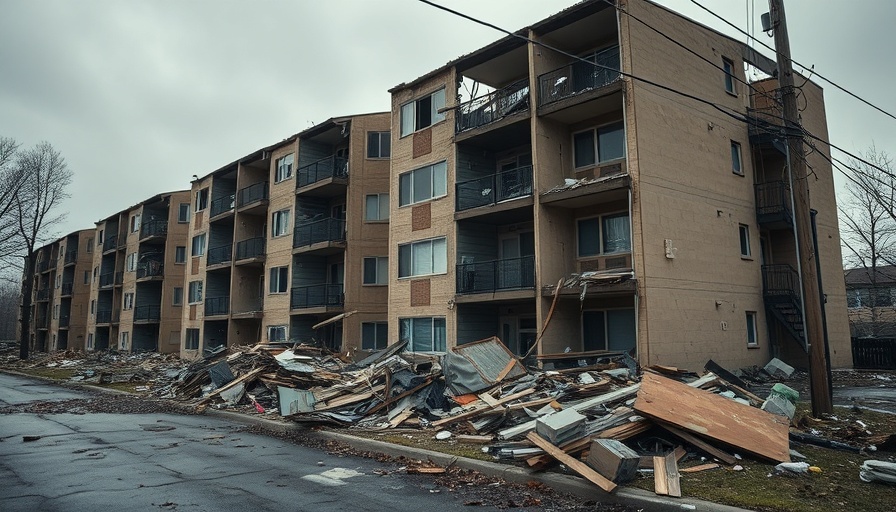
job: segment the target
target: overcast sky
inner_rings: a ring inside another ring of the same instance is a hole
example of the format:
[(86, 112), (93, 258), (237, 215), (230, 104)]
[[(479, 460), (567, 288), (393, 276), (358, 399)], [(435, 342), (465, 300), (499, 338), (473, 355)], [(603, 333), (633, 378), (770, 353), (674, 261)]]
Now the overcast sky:
[[(160, 192), (188, 188), (193, 173), (202, 176), (252, 151), (283, 139), (331, 116), (389, 110), (389, 87), (415, 78), (499, 38), (503, 35), (414, 0), (154, 0), (0, 0), (0, 136), (14, 137), (26, 147), (46, 139), (62, 152), (75, 175), (71, 198), (63, 207), (70, 213), (58, 234), (94, 226), (94, 222)], [(889, 89), (896, 79), (892, 50), (896, 49), (896, 1), (878, 0), (845, 3), (826, 0), (786, 0), (793, 58), (891, 113), (896, 113), (896, 96)], [(872, 143), (896, 156), (896, 121), (819, 81), (825, 91), (831, 141), (853, 152), (863, 151)], [(510, 30), (522, 28), (572, 5), (574, 0), (440, 0), (443, 4)], [(740, 27), (747, 28), (748, 7), (754, 4), (757, 32), (759, 15), (769, 9), (764, 0), (698, 0)], [(743, 41), (743, 37), (687, 0), (659, 0), (659, 3)]]

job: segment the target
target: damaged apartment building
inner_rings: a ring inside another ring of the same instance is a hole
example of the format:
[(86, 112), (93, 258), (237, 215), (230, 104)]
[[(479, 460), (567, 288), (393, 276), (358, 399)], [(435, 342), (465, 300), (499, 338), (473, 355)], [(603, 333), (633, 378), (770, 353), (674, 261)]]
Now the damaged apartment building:
[[(585, 1), (391, 89), (391, 112), (335, 117), (192, 180), (190, 191), (163, 194), (97, 223), (85, 348), (174, 351), (193, 358), (221, 346), (276, 342), (308, 342), (348, 352), (378, 349), (405, 339), (410, 350), (436, 353), (496, 335), (516, 355), (533, 352), (545, 363), (556, 353), (630, 352), (642, 363), (699, 368), (709, 359), (733, 368), (764, 363), (774, 355), (804, 367), (806, 352), (786, 145), (773, 62), (744, 44), (646, 0)], [(805, 157), (814, 172), (809, 184), (816, 222), (832, 366), (850, 366), (851, 358), (835, 199), (828, 147), (818, 144)], [(822, 89), (808, 79), (801, 87), (803, 127), (823, 139), (828, 138)], [(167, 223), (167, 233), (147, 228)]]

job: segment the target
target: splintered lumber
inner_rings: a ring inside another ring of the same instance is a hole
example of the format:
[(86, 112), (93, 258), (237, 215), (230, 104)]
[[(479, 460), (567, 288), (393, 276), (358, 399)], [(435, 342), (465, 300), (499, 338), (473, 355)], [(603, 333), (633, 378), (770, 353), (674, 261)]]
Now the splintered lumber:
[(458, 434), (453, 437), (459, 441), (462, 441), (472, 443), (485, 444), (490, 443), (494, 440), (494, 436), (488, 435), (476, 435)]
[(227, 384), (221, 387), (216, 389), (195, 403), (198, 406), (207, 402), (212, 398), (242, 383), (249, 381), (254, 378), (266, 369), (262, 367), (258, 367), (236, 378)]
[(425, 381), (417, 386), (406, 391), (394, 397), (387, 397), (386, 400), (367, 411), (365, 415), (368, 416), (375, 413), (391, 404), (416, 392), (432, 383), (433, 377), (428, 377)]
[[(653, 468), (653, 456), (646, 455), (639, 458), (639, 465), (638, 467), (643, 469), (648, 468)], [(687, 454), (687, 450), (683, 446), (678, 446), (672, 452), (675, 456), (675, 460), (679, 461)]]
[(597, 437), (604, 439), (613, 439), (621, 441), (635, 436), (647, 431), (651, 428), (652, 423), (643, 418), (639, 418), (626, 424), (625, 424), (610, 428), (599, 433)]
[(674, 453), (670, 453), (665, 456), (653, 456), (654, 469), (655, 491), (656, 495), (667, 495), (677, 497), (681, 497), (680, 480), (677, 465)]
[(679, 472), (682, 473), (694, 473), (717, 468), (722, 467), (718, 464), (714, 463), (708, 463), (688, 468), (680, 469)]
[(661, 426), (684, 441), (694, 446), (708, 454), (724, 462), (729, 465), (735, 464), (737, 460), (734, 456), (717, 448), (689, 433), (667, 423), (660, 422)]
[[(585, 437), (567, 442), (559, 447), (565, 454), (572, 454), (581, 452), (588, 448), (592, 442), (590, 436), (585, 436)], [(529, 458), (526, 462), (533, 470), (537, 470), (544, 469), (553, 458), (547, 454), (540, 454)]]
[(401, 424), (409, 418), (415, 412), (410, 408), (403, 411), (390, 421), (389, 422), (389, 428), (394, 428)]
[(528, 432), (527, 439), (556, 459), (580, 475), (607, 492), (613, 492), (617, 486), (612, 482), (601, 475), (592, 469), (585, 463), (567, 454), (560, 449), (541, 437), (536, 432)]
[(763, 411), (658, 375), (644, 373), (637, 399), (633, 407), (639, 413), (664, 423), (737, 448), (766, 460), (778, 462), (789, 462), (789, 425), (786, 419)]
[(496, 401), (494, 405), (484, 404), (480, 406), (476, 406), (460, 414), (438, 420), (432, 423), (433, 428), (446, 424), (467, 419), (492, 410), (506, 403), (526, 396), (535, 392), (535, 388), (530, 388), (520, 392), (512, 394)]
[(409, 474), (442, 474), (446, 472), (446, 468), (436, 467), (408, 467), (405, 471)]

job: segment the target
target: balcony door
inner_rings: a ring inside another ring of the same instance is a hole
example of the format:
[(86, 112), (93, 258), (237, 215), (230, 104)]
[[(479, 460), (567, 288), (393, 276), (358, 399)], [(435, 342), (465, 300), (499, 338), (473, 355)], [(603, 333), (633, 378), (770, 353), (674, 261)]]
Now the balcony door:
[(534, 232), (527, 231), (506, 235), (500, 238), (498, 270), (498, 287), (502, 289), (534, 286), (534, 265), (533, 261), (534, 251)]
[(499, 174), (495, 184), (498, 188), (496, 199), (499, 202), (503, 200), (531, 195), (532, 189), (531, 170), (524, 171), (520, 168), (532, 166), (532, 158), (531, 153), (525, 153), (506, 160), (499, 161), (498, 165), (499, 169)]

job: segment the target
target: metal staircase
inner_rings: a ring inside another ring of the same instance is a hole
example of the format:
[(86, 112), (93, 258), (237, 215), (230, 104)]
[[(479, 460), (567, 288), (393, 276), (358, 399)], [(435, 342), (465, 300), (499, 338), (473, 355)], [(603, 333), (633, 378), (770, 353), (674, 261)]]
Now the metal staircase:
[(799, 275), (794, 268), (786, 264), (762, 265), (763, 291), (763, 297), (767, 311), (779, 321), (791, 335), (806, 349), (805, 331), (802, 317), (801, 290)]

